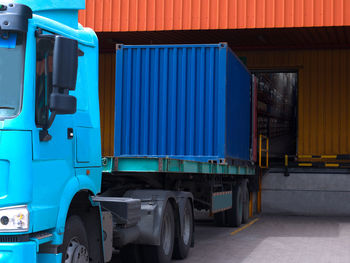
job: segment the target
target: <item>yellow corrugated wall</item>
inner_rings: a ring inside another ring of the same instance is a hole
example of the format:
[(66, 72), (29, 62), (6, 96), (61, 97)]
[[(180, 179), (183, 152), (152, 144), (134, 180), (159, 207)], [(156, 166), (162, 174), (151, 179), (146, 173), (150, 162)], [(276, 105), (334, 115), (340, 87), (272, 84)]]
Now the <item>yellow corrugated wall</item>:
[(114, 121), (115, 111), (114, 107), (115, 103), (115, 54), (100, 54), (99, 65), (99, 87), (100, 107), (101, 125), (102, 147), (102, 152), (103, 156), (113, 156), (114, 152)]
[(268, 51), (238, 52), (239, 56), (246, 56), (249, 69), (298, 69), (299, 73), (298, 108), (298, 155), (304, 155), (309, 154), (313, 155), (332, 154), (350, 154), (350, 55), (350, 50), (297, 50), (293, 51)]

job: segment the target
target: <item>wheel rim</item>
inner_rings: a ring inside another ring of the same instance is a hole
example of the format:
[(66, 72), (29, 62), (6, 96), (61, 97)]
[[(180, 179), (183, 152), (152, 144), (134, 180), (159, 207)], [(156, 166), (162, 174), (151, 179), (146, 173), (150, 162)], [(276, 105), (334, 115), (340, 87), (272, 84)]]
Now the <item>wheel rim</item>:
[(163, 250), (165, 254), (165, 255), (169, 255), (171, 249), (172, 239), (172, 229), (171, 218), (169, 214), (167, 212), (164, 217), (164, 220), (162, 228), (162, 238)]
[(77, 238), (73, 238), (69, 243), (67, 249), (65, 257), (65, 263), (89, 263), (89, 257), (87, 248), (84, 245), (80, 244), (79, 240)]
[(188, 245), (190, 241), (191, 231), (191, 227), (192, 221), (191, 223), (192, 216), (191, 218), (191, 213), (190, 208), (189, 210), (187, 206), (185, 209), (184, 218), (184, 224), (183, 237), (183, 241), (185, 245)]

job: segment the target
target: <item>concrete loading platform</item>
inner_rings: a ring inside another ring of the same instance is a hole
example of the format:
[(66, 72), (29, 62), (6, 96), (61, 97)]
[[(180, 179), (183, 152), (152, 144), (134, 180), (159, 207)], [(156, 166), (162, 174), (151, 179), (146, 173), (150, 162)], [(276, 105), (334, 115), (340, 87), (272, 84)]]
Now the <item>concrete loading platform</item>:
[(337, 169), (305, 169), (298, 168), (289, 170), (289, 176), (285, 176), (284, 169), (273, 169), (262, 178), (262, 207), (264, 214), (278, 214), (289, 215), (312, 216), (350, 216), (350, 180), (349, 171)]

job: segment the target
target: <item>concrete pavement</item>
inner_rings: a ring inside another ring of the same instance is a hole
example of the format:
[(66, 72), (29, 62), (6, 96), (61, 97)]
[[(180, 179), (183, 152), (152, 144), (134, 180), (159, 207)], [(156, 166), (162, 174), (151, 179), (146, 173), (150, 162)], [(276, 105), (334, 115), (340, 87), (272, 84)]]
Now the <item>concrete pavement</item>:
[[(263, 215), (249, 225), (245, 225), (240, 228), (219, 228), (214, 226), (213, 222), (207, 218), (196, 222), (196, 241), (195, 248), (191, 249), (189, 256), (186, 260), (180, 261), (172, 261), (175, 263), (314, 263), (350, 263), (350, 218), (344, 217), (312, 217), (290, 216)], [(120, 263), (117, 256), (112, 263)]]
[(325, 262), (336, 263), (350, 263), (350, 218), (305, 217), (293, 216), (262, 216), (256, 223), (233, 235), (231, 233), (237, 229), (227, 228), (220, 228), (214, 227), (210, 221), (203, 221), (197, 224), (196, 239), (196, 247), (190, 251), (189, 259), (180, 262), (187, 263), (233, 263), (237, 262), (252, 263), (285, 263), (309, 263), (314, 262), (321, 263)]

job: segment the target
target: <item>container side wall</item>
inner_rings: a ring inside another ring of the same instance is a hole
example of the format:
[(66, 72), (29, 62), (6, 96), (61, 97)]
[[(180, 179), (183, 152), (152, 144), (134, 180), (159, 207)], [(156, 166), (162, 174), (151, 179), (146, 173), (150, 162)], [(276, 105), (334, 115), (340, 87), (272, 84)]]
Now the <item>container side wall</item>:
[(116, 83), (115, 156), (166, 156), (176, 158), (204, 161), (221, 158), (225, 158), (224, 153), (220, 151), (220, 144), (224, 144), (225, 125), (224, 120), (225, 109), (223, 103), (219, 103), (221, 98), (220, 91), (226, 89), (219, 83), (226, 83), (221, 78), (220, 63), (224, 63), (224, 69), (226, 64), (226, 59), (220, 61), (219, 45), (197, 45), (191, 46), (182, 45), (178, 46), (122, 46), (117, 50)]
[(226, 116), (226, 155), (234, 159), (249, 160), (250, 158), (251, 121), (251, 101), (250, 97), (251, 81), (251, 76), (249, 72), (239, 59), (229, 49), (228, 53), (227, 74), (227, 95), (226, 99), (227, 101), (226, 105), (227, 109)]
[(250, 69), (293, 70), (298, 70), (299, 74), (298, 99), (298, 147), (297, 151), (299, 155), (325, 155), (350, 154), (350, 108), (348, 103), (350, 100), (350, 93), (349, 89), (350, 83), (350, 50), (339, 50), (269, 51), (238, 52), (240, 56), (245, 56)]

